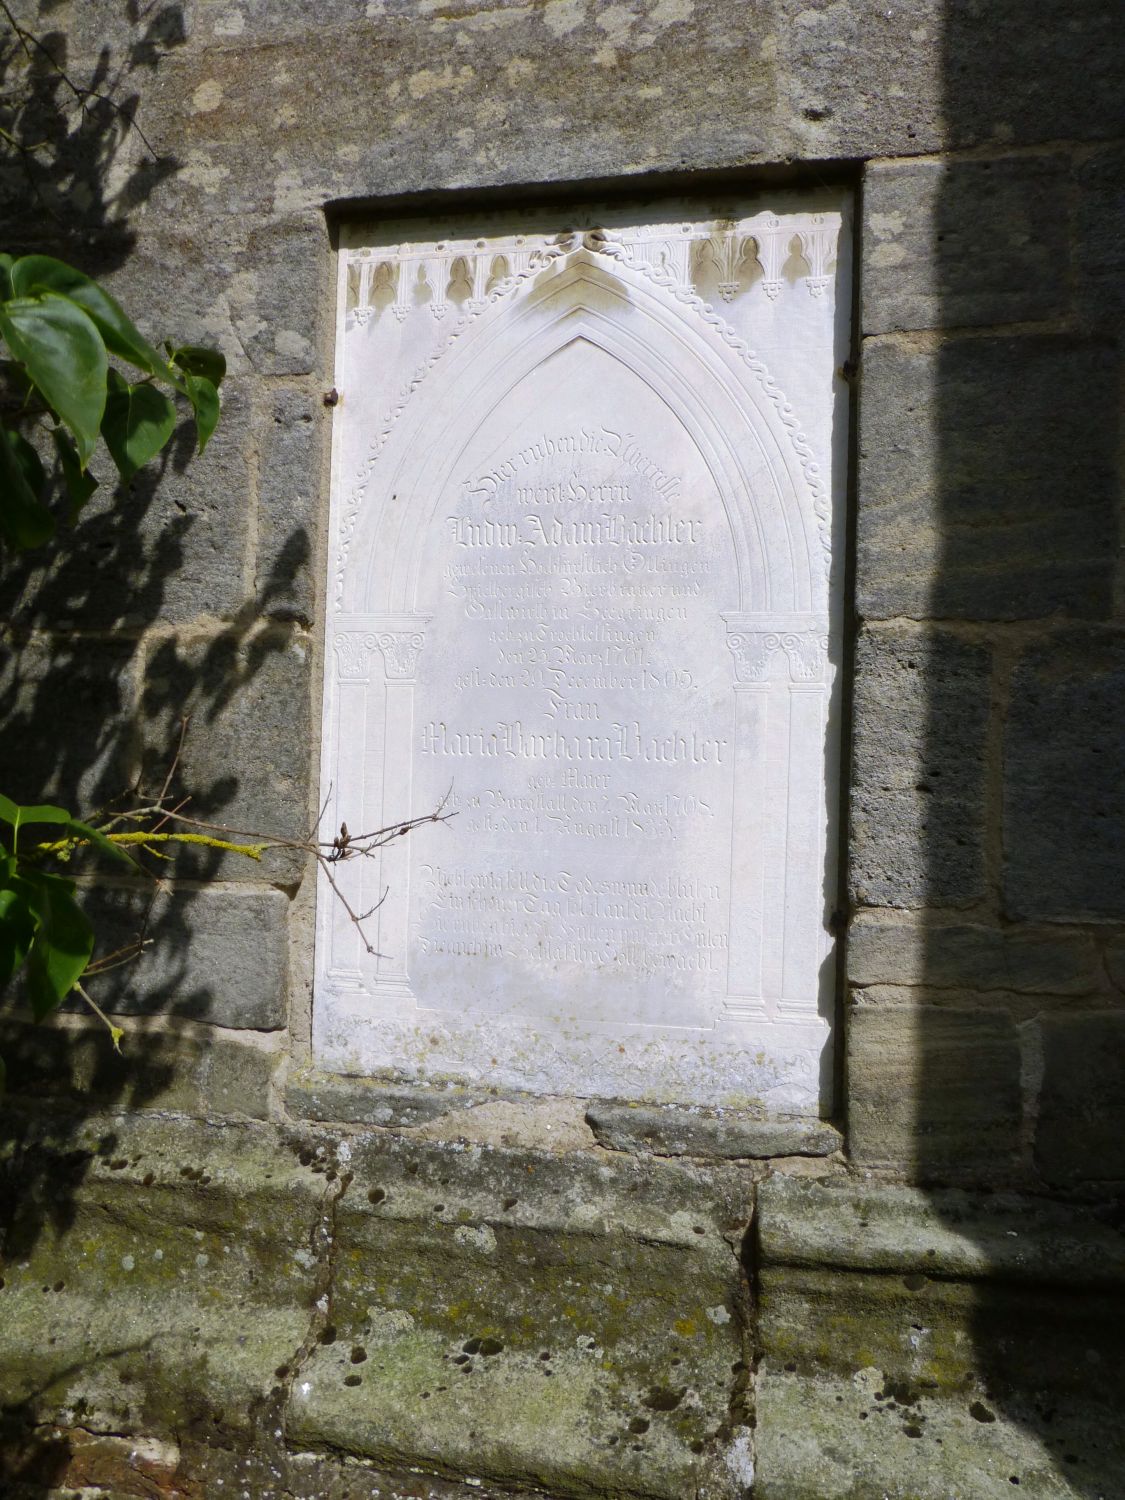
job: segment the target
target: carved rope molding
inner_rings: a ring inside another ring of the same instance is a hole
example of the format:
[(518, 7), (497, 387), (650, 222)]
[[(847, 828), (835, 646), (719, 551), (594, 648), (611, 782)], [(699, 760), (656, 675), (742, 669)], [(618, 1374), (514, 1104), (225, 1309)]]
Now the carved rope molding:
[(700, 297), (682, 283), (667, 268), (648, 261), (630, 259), (627, 245), (599, 230), (586, 233), (585, 243), (591, 251), (620, 260), (672, 294), (676, 299), (696, 313), (741, 360), (754, 375), (763, 392), (773, 405), (797, 456), (810, 493), (820, 539), (825, 577), (830, 575), (832, 556), (829, 496), (811, 445), (800, 427), (799, 420), (791, 404), (777, 385), (764, 362), (737, 332)]
[[(431, 250), (403, 248), (403, 265), (429, 276), (436, 251), (467, 264), (473, 256), (474, 294), (462, 316), (401, 389), (355, 476), (340, 519), (333, 581), (335, 608), (342, 609), (348, 557), (363, 499), (380, 454), (411, 396), (464, 332), (493, 304), (513, 293), (545, 267), (580, 248), (616, 261), (641, 274), (699, 316), (749, 368), (786, 430), (808, 486), (821, 543), (825, 577), (831, 569), (830, 501), (814, 452), (791, 405), (755, 352), (695, 291), (688, 274), (693, 244), (708, 243), (717, 257), (731, 301), (739, 286), (733, 279), (748, 241), (754, 243), (768, 282), (770, 267), (780, 268), (786, 256), (776, 261), (774, 251), (798, 238), (811, 275), (806, 280), (812, 295), (819, 296), (828, 284), (827, 268), (835, 259), (839, 229), (820, 214), (782, 226), (775, 216), (742, 232), (733, 221), (721, 221), (718, 233), (693, 231), (690, 225), (670, 234), (660, 225), (638, 230), (636, 242), (623, 240), (600, 228), (565, 232), (532, 246), (522, 237), (496, 242), (482, 253), (483, 239), (464, 245), (443, 242)], [(367, 267), (369, 291), (378, 265), (393, 266), (386, 251), (350, 251), (348, 266)], [(497, 262), (507, 260), (508, 273), (492, 281)], [(651, 257), (634, 253), (640, 246), (655, 247)], [(774, 247), (763, 253), (763, 243)]]
[(408, 382), (401, 388), (393, 405), (387, 413), (362, 465), (356, 472), (342, 516), (338, 535), (334, 584), (334, 599), (337, 610), (342, 608), (348, 556), (364, 495), (381, 452), (412, 394), (422, 383), (429, 372), (444, 356), (470, 325), (492, 304), (508, 295), (551, 262), (565, 255), (563, 246), (549, 245), (531, 249), (521, 271), (497, 283), (482, 301), (461, 317), (448, 334), (416, 369)]

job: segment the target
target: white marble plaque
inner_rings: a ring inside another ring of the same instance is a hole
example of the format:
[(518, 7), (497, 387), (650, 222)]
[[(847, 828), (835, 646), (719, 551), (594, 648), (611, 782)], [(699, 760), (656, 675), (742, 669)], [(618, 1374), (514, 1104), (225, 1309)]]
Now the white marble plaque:
[(383, 903), (365, 924), (375, 955), (326, 885), (319, 893), (313, 1045), (321, 1067), (532, 1090), (815, 1113), (828, 1107), (838, 743), (839, 569), (847, 400), (836, 370), (845, 356), (848, 282), (844, 198), (829, 193), (757, 203), (668, 202), (551, 217), (483, 215), (472, 224), (414, 221), (346, 235), (341, 261), (322, 777), (327, 826), (371, 829), (431, 810), (448, 794), (449, 823), (421, 829), (372, 860), (337, 867), (337, 878), (356, 912)]

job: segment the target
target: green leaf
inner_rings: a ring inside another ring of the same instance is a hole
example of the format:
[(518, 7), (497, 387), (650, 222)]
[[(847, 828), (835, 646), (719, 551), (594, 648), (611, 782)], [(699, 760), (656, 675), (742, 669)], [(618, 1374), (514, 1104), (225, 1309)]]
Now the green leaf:
[(0, 253), (0, 300), (6, 300), (12, 296), (11, 279), (11, 269), (14, 263), (14, 259), (10, 254)]
[(62, 427), (51, 429), (53, 439), (70, 502), (69, 519), (73, 520), (98, 486), (98, 480), (88, 471), (83, 471), (73, 443)]
[(14, 296), (34, 296), (43, 290), (58, 293), (80, 306), (94, 323), (109, 351), (150, 374), (171, 378), (168, 363), (139, 332), (113, 297), (96, 282), (68, 264), (45, 255), (29, 255), (16, 260), (11, 269), (11, 282)]
[(123, 480), (127, 480), (165, 446), (174, 431), (176, 420), (175, 407), (171, 399), (153, 385), (144, 383), (129, 386), (119, 376), (112, 379), (101, 427), (103, 437)]
[(217, 388), (213, 382), (205, 377), (186, 375), (186, 380), (188, 397), (193, 407), (198, 435), (198, 452), (203, 452), (217, 424), (220, 412), (220, 406)]
[(44, 477), (41, 463), (34, 449), (21, 435), (0, 426), (0, 533), (15, 548), (26, 549), (40, 545), (50, 537), (54, 530), (54, 521), (40, 498)]
[(34, 938), (36, 923), (23, 892), (14, 885), (0, 886), (0, 988), (7, 983), (25, 960)]
[(50, 291), (37, 298), (14, 298), (0, 305), (0, 333), (59, 418), (70, 428), (76, 440), (81, 465), (84, 469), (95, 448), (105, 403), (108, 362), (103, 338), (86, 313), (73, 301)]
[(72, 990), (86, 968), (93, 950), (94, 934), (92, 925), (73, 899), (74, 883), (59, 877), (31, 871), (23, 878), (33, 889), (30, 905), (39, 923), (27, 957), (26, 978), (32, 1010), (37, 1020), (41, 1020), (58, 1006)]
[(173, 349), (171, 356), (172, 362), (181, 370), (190, 375), (205, 378), (218, 388), (226, 374), (226, 358), (220, 351), (200, 346), (186, 345)]
[(27, 824), (37, 823), (44, 824), (67, 824), (72, 821), (70, 812), (51, 804), (27, 805), (20, 805), (0, 792), (0, 819), (10, 824), (16, 829)]
[(68, 822), (68, 831), (90, 842), (102, 852), (136, 869), (142, 868), (137, 861), (124, 847), (115, 843), (99, 830), (71, 817)]

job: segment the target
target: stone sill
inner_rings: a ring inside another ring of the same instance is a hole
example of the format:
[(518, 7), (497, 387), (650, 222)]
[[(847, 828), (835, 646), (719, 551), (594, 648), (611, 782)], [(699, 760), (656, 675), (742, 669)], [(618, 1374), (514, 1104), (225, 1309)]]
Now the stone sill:
[(457, 1087), (302, 1071), (291, 1073), (285, 1092), (285, 1107), (294, 1120), (414, 1130), (445, 1119), (465, 1140), (484, 1139), (474, 1127), (473, 1114), (477, 1112), (482, 1123), (501, 1106), (507, 1108), (514, 1145), (543, 1145), (560, 1150), (560, 1141), (543, 1138), (542, 1121), (552, 1114), (569, 1116), (568, 1124), (576, 1126), (575, 1108), (581, 1111), (585, 1130), (567, 1131), (565, 1148), (595, 1145), (627, 1154), (732, 1161), (796, 1157), (830, 1157), (844, 1148), (842, 1134), (828, 1122), (802, 1117), (759, 1117), (739, 1112), (647, 1103), (596, 1100), (564, 1101)]

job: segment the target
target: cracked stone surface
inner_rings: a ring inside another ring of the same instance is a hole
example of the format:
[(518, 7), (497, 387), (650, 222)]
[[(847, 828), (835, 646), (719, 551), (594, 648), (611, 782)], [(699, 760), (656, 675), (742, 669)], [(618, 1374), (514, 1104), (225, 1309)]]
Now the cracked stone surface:
[[(102, 1438), (136, 1433), (179, 1450), (168, 1494), (210, 1494), (220, 1472), (237, 1472), (233, 1455), (254, 1454), (256, 1497), (320, 1494), (293, 1478), (297, 1454), (333, 1450), (389, 1474), (460, 1472), (511, 1491), (526, 1487), (563, 1496), (613, 1492), (656, 1500), (740, 1500), (750, 1454), (743, 1407), (747, 1311), (739, 1254), (750, 1212), (750, 1184), (734, 1170), (416, 1139), (379, 1132), (338, 1133), (133, 1117), (87, 1121), (68, 1134), (57, 1126), (12, 1140), (5, 1164), (12, 1213), (4, 1243), (0, 1361), (10, 1427), (76, 1430)], [(182, 1455), (195, 1445), (210, 1481), (192, 1480)], [(388, 1492), (457, 1497), (457, 1487)]]

